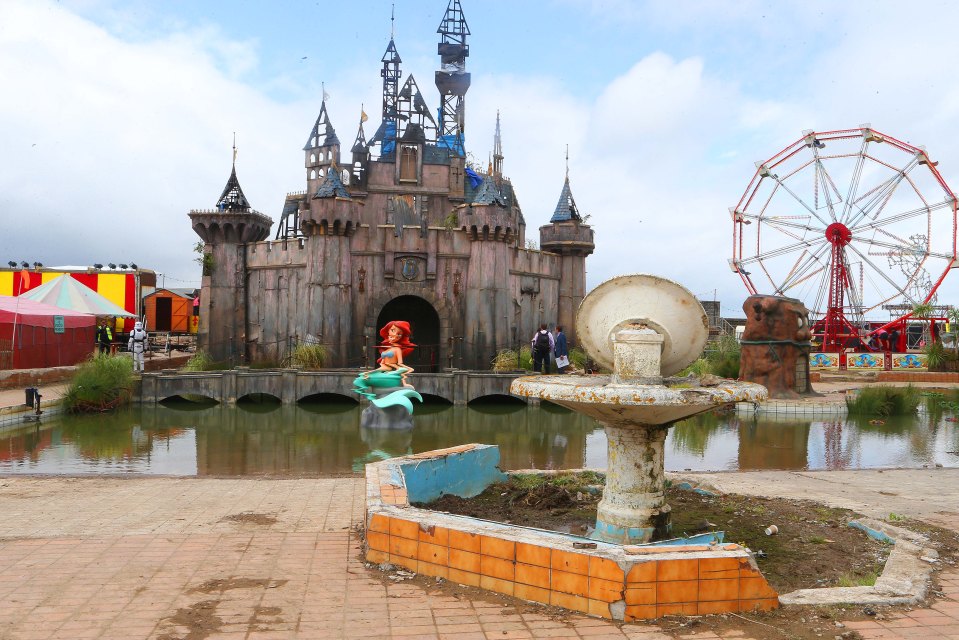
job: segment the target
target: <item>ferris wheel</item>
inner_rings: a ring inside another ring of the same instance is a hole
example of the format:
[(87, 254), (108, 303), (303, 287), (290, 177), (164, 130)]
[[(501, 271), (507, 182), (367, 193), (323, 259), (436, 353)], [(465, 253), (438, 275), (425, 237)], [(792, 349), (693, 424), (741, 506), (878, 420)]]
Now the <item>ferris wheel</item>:
[(751, 294), (763, 293), (798, 298), (811, 310), (814, 335), (821, 337), (823, 351), (838, 351), (851, 340), (882, 329), (874, 323), (881, 319), (884, 326), (894, 326), (910, 315), (915, 304), (936, 302), (936, 291), (956, 261), (957, 200), (926, 151), (865, 126), (855, 129), (819, 132), (807, 131), (801, 138), (767, 160), (757, 163), (757, 170), (737, 205), (730, 209), (733, 223), (732, 270), (739, 274)]

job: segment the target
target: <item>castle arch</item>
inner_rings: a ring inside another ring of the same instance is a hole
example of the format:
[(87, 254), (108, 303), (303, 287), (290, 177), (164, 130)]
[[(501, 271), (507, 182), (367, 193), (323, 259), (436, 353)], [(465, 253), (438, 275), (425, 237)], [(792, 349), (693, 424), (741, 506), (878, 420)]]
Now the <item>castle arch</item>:
[(417, 346), (413, 353), (403, 359), (418, 372), (438, 372), (442, 365), (440, 359), (440, 317), (433, 305), (421, 297), (414, 295), (401, 295), (392, 299), (383, 306), (378, 315), (375, 325), (377, 329), (376, 338), (379, 342), (378, 330), (389, 321), (402, 320), (409, 322), (412, 330), (412, 340)]

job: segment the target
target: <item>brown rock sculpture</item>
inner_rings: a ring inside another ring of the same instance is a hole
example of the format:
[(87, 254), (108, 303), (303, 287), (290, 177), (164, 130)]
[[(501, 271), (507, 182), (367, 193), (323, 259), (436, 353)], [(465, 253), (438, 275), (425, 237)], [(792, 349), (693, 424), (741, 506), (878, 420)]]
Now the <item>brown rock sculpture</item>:
[(743, 306), (747, 320), (741, 342), (740, 379), (761, 384), (767, 387), (770, 398), (794, 398), (802, 394), (814, 394), (809, 382), (808, 367), (809, 342), (811, 335), (808, 312), (803, 303), (796, 299), (765, 295), (754, 295), (746, 299)]

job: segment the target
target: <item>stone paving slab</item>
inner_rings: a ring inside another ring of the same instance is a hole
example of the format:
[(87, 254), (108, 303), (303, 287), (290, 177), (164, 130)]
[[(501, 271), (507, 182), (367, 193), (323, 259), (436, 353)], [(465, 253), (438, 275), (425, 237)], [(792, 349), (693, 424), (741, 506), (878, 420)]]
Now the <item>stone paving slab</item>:
[[(1, 640), (82, 639), (125, 640), (323, 638), (455, 638), (459, 639), (560, 638), (718, 638), (711, 631), (682, 636), (666, 633), (659, 624), (622, 625), (572, 614), (559, 620), (496, 602), (458, 597), (409, 583), (387, 584), (364, 566), (356, 525), (363, 522), (365, 487), (361, 478), (273, 480), (262, 479), (126, 478), (46, 478), (10, 477), (0, 479), (0, 626)], [(947, 597), (928, 609), (912, 611), (888, 621), (849, 622), (865, 638), (959, 638), (959, 571), (940, 580)], [(775, 630), (749, 625), (722, 637), (751, 638), (782, 638)]]

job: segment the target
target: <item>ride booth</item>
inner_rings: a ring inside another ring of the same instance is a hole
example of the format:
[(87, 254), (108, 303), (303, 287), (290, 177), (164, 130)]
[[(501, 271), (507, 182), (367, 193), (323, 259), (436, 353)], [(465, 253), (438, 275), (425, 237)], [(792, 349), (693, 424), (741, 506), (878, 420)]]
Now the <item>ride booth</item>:
[(945, 318), (932, 318), (914, 322), (903, 322), (879, 327), (861, 334), (850, 332), (842, 343), (830, 340), (819, 351), (814, 348), (810, 355), (810, 370), (887, 371), (928, 371), (928, 355), (921, 351), (928, 341), (938, 341), (940, 337), (937, 322)]
[(95, 345), (96, 317), (92, 315), (73, 311), (11, 296), (0, 296), (0, 369), (27, 369), (74, 365), (89, 357), (93, 352)]
[(195, 296), (186, 293), (159, 287), (156, 291), (143, 297), (143, 305), (145, 324), (151, 331), (169, 332), (179, 334), (196, 333), (198, 316), (193, 314), (200, 309), (195, 302)]

